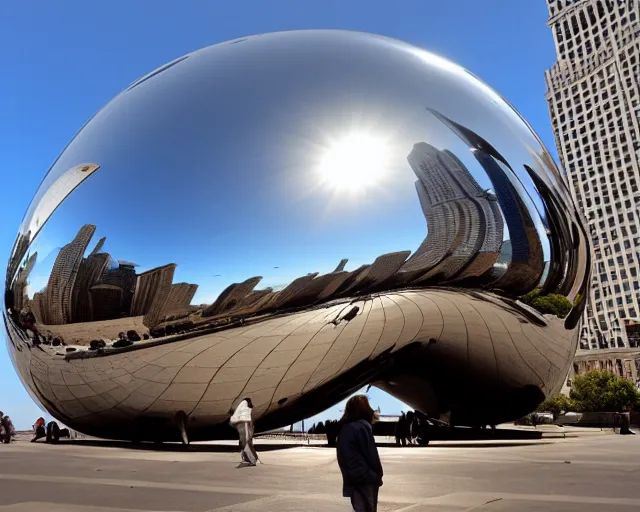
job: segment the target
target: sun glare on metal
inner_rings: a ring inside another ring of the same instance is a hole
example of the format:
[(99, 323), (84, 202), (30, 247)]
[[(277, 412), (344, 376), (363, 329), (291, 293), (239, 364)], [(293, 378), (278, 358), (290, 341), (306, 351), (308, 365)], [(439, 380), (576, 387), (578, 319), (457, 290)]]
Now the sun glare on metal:
[(319, 171), (321, 183), (337, 192), (345, 192), (353, 194), (361, 193), (368, 188), (379, 185), (388, 173), (388, 166), (390, 158), (390, 149), (388, 143), (381, 138), (367, 133), (351, 133), (331, 142), (325, 150), (320, 162)]

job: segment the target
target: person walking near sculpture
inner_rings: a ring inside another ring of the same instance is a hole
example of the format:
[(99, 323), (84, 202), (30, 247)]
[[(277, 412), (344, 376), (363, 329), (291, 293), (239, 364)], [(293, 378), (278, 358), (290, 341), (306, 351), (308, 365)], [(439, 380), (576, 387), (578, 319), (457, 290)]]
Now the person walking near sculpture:
[(416, 423), (416, 415), (414, 411), (409, 411), (406, 413), (407, 429), (407, 434), (408, 444), (411, 445), (416, 444), (415, 434), (417, 430)]
[(232, 427), (236, 428), (239, 434), (242, 463), (249, 465), (254, 466), (259, 462), (259, 458), (253, 444), (253, 438), (254, 428), (252, 418), (252, 413), (253, 405), (251, 399), (247, 397), (243, 399), (237, 407), (230, 419), (230, 423)]
[(407, 417), (411, 416), (411, 420), (408, 420), (409, 440), (409, 444), (416, 445), (418, 444), (418, 440), (420, 432), (420, 419), (418, 415), (415, 411), (410, 411), (407, 415)]
[(396, 424), (395, 432), (396, 444), (398, 446), (406, 446), (407, 440), (409, 437), (409, 426), (408, 421), (404, 412), (402, 412)]
[(350, 398), (345, 407), (337, 442), (337, 458), (343, 480), (343, 496), (350, 498), (354, 512), (377, 512), (378, 494), (382, 483), (383, 471), (372, 431), (372, 425), (376, 418), (376, 413), (371, 407), (366, 395), (357, 395)]

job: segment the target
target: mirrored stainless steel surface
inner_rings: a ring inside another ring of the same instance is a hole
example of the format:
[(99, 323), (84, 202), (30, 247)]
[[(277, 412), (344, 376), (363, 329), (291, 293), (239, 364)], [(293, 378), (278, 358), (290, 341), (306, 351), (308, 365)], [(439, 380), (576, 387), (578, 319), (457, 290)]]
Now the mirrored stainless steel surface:
[(249, 37), (208, 47), (180, 58), (139, 79), (99, 111), (80, 130), (48, 171), (24, 217), (7, 267), (3, 314), (10, 354), (27, 389), (55, 418), (84, 433), (111, 438), (177, 440), (183, 419), (191, 439), (225, 437), (230, 410), (245, 396), (252, 397), (257, 430), (279, 427), (320, 412), (365, 385), (372, 383), (432, 417), (448, 417), (456, 424), (492, 424), (523, 416), (562, 385), (575, 351), (590, 271), (590, 241), (557, 167), (527, 122), (497, 93), (461, 67), (409, 44), (378, 36), (340, 31), (294, 31)]

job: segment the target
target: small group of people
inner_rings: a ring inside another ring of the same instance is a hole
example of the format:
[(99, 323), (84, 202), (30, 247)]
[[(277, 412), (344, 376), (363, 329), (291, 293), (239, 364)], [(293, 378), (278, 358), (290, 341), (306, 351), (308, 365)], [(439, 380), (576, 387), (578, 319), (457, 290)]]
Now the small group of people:
[(406, 412), (408, 413), (402, 412), (396, 425), (395, 433), (396, 445), (401, 446), (416, 444), (419, 436), (420, 421), (418, 415), (411, 411)]
[(7, 444), (11, 443), (16, 434), (14, 426), (9, 416), (5, 416), (3, 412), (0, 410), (0, 444)]
[(31, 310), (27, 308), (23, 308), (19, 311), (13, 308), (7, 308), (7, 313), (10, 319), (13, 320), (13, 325), (20, 329), (22, 332), (23, 337), (25, 341), (31, 341), (36, 346), (40, 345), (40, 343), (46, 343), (46, 338), (39, 331), (36, 325), (37, 319)]
[(142, 339), (136, 330), (129, 330), (126, 332), (119, 332), (116, 340), (113, 340), (112, 347), (119, 348), (130, 346), (139, 341), (143, 339), (148, 340), (150, 335), (144, 333)]
[(51, 421), (47, 424), (43, 417), (39, 417), (33, 425), (34, 435), (30, 442), (35, 442), (45, 437), (45, 443), (57, 443), (62, 438), (70, 438), (70, 431), (66, 428), (60, 428), (56, 421)]
[[(40, 416), (33, 425), (34, 436), (30, 442), (35, 442), (40, 439), (45, 438), (47, 443), (56, 443), (62, 438), (71, 438), (69, 429), (60, 427), (56, 421), (50, 421), (47, 425), (44, 418)], [(0, 443), (8, 444), (12, 442), (16, 435), (16, 430), (9, 416), (5, 416), (0, 410)]]
[[(343, 496), (349, 497), (355, 512), (377, 512), (378, 492), (383, 483), (383, 471), (373, 435), (372, 425), (377, 418), (377, 414), (370, 405), (366, 395), (357, 395), (350, 398), (345, 407), (344, 414), (338, 424), (337, 457), (343, 480)], [(230, 425), (238, 431), (242, 465), (255, 466), (261, 462), (253, 443), (254, 427), (252, 415), (253, 405), (251, 398), (246, 397), (238, 405), (230, 418)], [(68, 429), (60, 427), (56, 421), (47, 422), (43, 417), (39, 417), (33, 425), (34, 434), (31, 443), (46, 437), (46, 443), (56, 443), (62, 438), (71, 436)], [(15, 435), (15, 429), (11, 420), (0, 411), (0, 442), (9, 443)]]
[(36, 326), (36, 320), (35, 316), (31, 310), (23, 307), (19, 314), (19, 323), (23, 330), (31, 332), (35, 343), (39, 343), (41, 339), (44, 339), (39, 332)]

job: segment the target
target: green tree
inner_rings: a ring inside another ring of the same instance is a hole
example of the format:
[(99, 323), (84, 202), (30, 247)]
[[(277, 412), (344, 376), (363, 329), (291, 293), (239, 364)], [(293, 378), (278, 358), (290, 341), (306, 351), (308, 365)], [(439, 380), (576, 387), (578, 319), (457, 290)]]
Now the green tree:
[(520, 301), (532, 307), (543, 314), (553, 314), (560, 318), (566, 317), (573, 307), (572, 303), (564, 296), (559, 294), (553, 294), (541, 295), (542, 288), (536, 288), (527, 294), (519, 297)]
[(528, 305), (532, 305), (533, 300), (534, 300), (539, 297), (541, 292), (541, 288), (537, 288), (526, 294), (520, 297), (519, 298), (520, 301)]
[(543, 296), (538, 296), (531, 301), (531, 306), (543, 314), (552, 314), (560, 318), (566, 317), (573, 307), (571, 302), (564, 296), (559, 294), (550, 294)]
[(593, 370), (584, 374), (576, 376), (573, 381), (570, 396), (574, 401), (581, 412), (620, 412), (628, 411), (640, 404), (640, 395), (631, 380), (617, 376), (611, 372), (600, 370)]
[(557, 394), (549, 397), (537, 408), (537, 412), (549, 412), (553, 414), (555, 421), (562, 412), (574, 411), (578, 410), (578, 406), (573, 399), (568, 396), (561, 394)]

